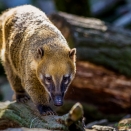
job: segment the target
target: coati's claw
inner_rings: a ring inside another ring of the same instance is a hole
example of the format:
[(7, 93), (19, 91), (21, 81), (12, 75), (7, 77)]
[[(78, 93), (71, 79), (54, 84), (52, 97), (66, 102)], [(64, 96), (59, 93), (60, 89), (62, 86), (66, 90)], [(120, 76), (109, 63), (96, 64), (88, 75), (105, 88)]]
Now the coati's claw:
[(30, 98), (27, 94), (23, 93), (19, 93), (21, 94), (16, 94), (16, 100), (17, 102), (26, 103), (29, 99), (30, 101)]
[(51, 107), (44, 105), (38, 105), (37, 107), (40, 113), (41, 114), (45, 116), (48, 115), (57, 115), (52, 109)]

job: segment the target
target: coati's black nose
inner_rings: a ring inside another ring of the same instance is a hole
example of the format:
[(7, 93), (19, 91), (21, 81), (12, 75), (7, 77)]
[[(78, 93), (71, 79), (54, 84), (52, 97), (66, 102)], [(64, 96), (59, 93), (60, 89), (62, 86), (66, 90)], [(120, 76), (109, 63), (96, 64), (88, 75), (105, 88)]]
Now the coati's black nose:
[(62, 106), (63, 104), (63, 97), (61, 96), (55, 96), (54, 99), (54, 105), (57, 106)]

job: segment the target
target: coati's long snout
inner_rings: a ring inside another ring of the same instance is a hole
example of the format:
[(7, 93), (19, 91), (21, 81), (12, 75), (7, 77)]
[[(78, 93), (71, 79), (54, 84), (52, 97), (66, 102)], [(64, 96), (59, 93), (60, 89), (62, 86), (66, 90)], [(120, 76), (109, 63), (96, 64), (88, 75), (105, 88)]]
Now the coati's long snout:
[(64, 97), (61, 95), (54, 95), (56, 96), (53, 95), (51, 96), (55, 106), (62, 106), (63, 105), (63, 101)]

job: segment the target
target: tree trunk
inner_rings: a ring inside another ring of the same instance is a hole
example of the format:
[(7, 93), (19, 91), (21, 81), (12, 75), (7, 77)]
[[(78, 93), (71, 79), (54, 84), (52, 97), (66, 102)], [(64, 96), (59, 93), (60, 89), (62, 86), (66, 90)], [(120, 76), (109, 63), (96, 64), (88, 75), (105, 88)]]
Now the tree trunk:
[(98, 19), (90, 18), (85, 18), (60, 12), (58, 12), (58, 13), (50, 15), (50, 19), (61, 31), (68, 41), (70, 46), (72, 47), (76, 47), (77, 49), (77, 58), (80, 60), (84, 60), (92, 62), (97, 64), (102, 65), (110, 69), (112, 69), (120, 73), (124, 74), (128, 76), (131, 76), (131, 32), (128, 30), (121, 28), (115, 27), (104, 22)]
[(74, 129), (78, 127), (79, 131), (84, 131), (84, 129), (82, 123), (78, 120), (81, 120), (83, 116), (83, 111), (82, 107), (79, 103), (75, 104), (69, 112), (68, 114), (61, 116), (41, 116), (37, 110), (36, 110), (34, 105), (31, 101), (25, 104), (13, 102), (1, 102), (0, 105), (0, 130), (12, 127), (19, 127), (36, 128), (42, 128), (52, 130), (71, 130), (72, 125)]

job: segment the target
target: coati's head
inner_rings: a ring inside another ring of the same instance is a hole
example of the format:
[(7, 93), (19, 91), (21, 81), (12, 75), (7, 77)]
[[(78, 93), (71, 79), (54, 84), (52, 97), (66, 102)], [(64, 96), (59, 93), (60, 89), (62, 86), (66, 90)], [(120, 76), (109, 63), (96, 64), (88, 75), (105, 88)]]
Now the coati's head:
[(37, 76), (39, 80), (43, 86), (50, 95), (53, 101), (55, 106), (60, 106), (63, 104), (63, 100), (65, 92), (66, 92), (68, 87), (73, 79), (75, 75), (76, 69), (75, 61), (76, 49), (71, 49), (68, 47), (64, 47), (60, 48), (56, 46), (56, 47), (51, 48), (44, 46), (46, 47), (39, 47), (37, 50), (37, 59), (39, 59), (39, 63), (37, 67)]

